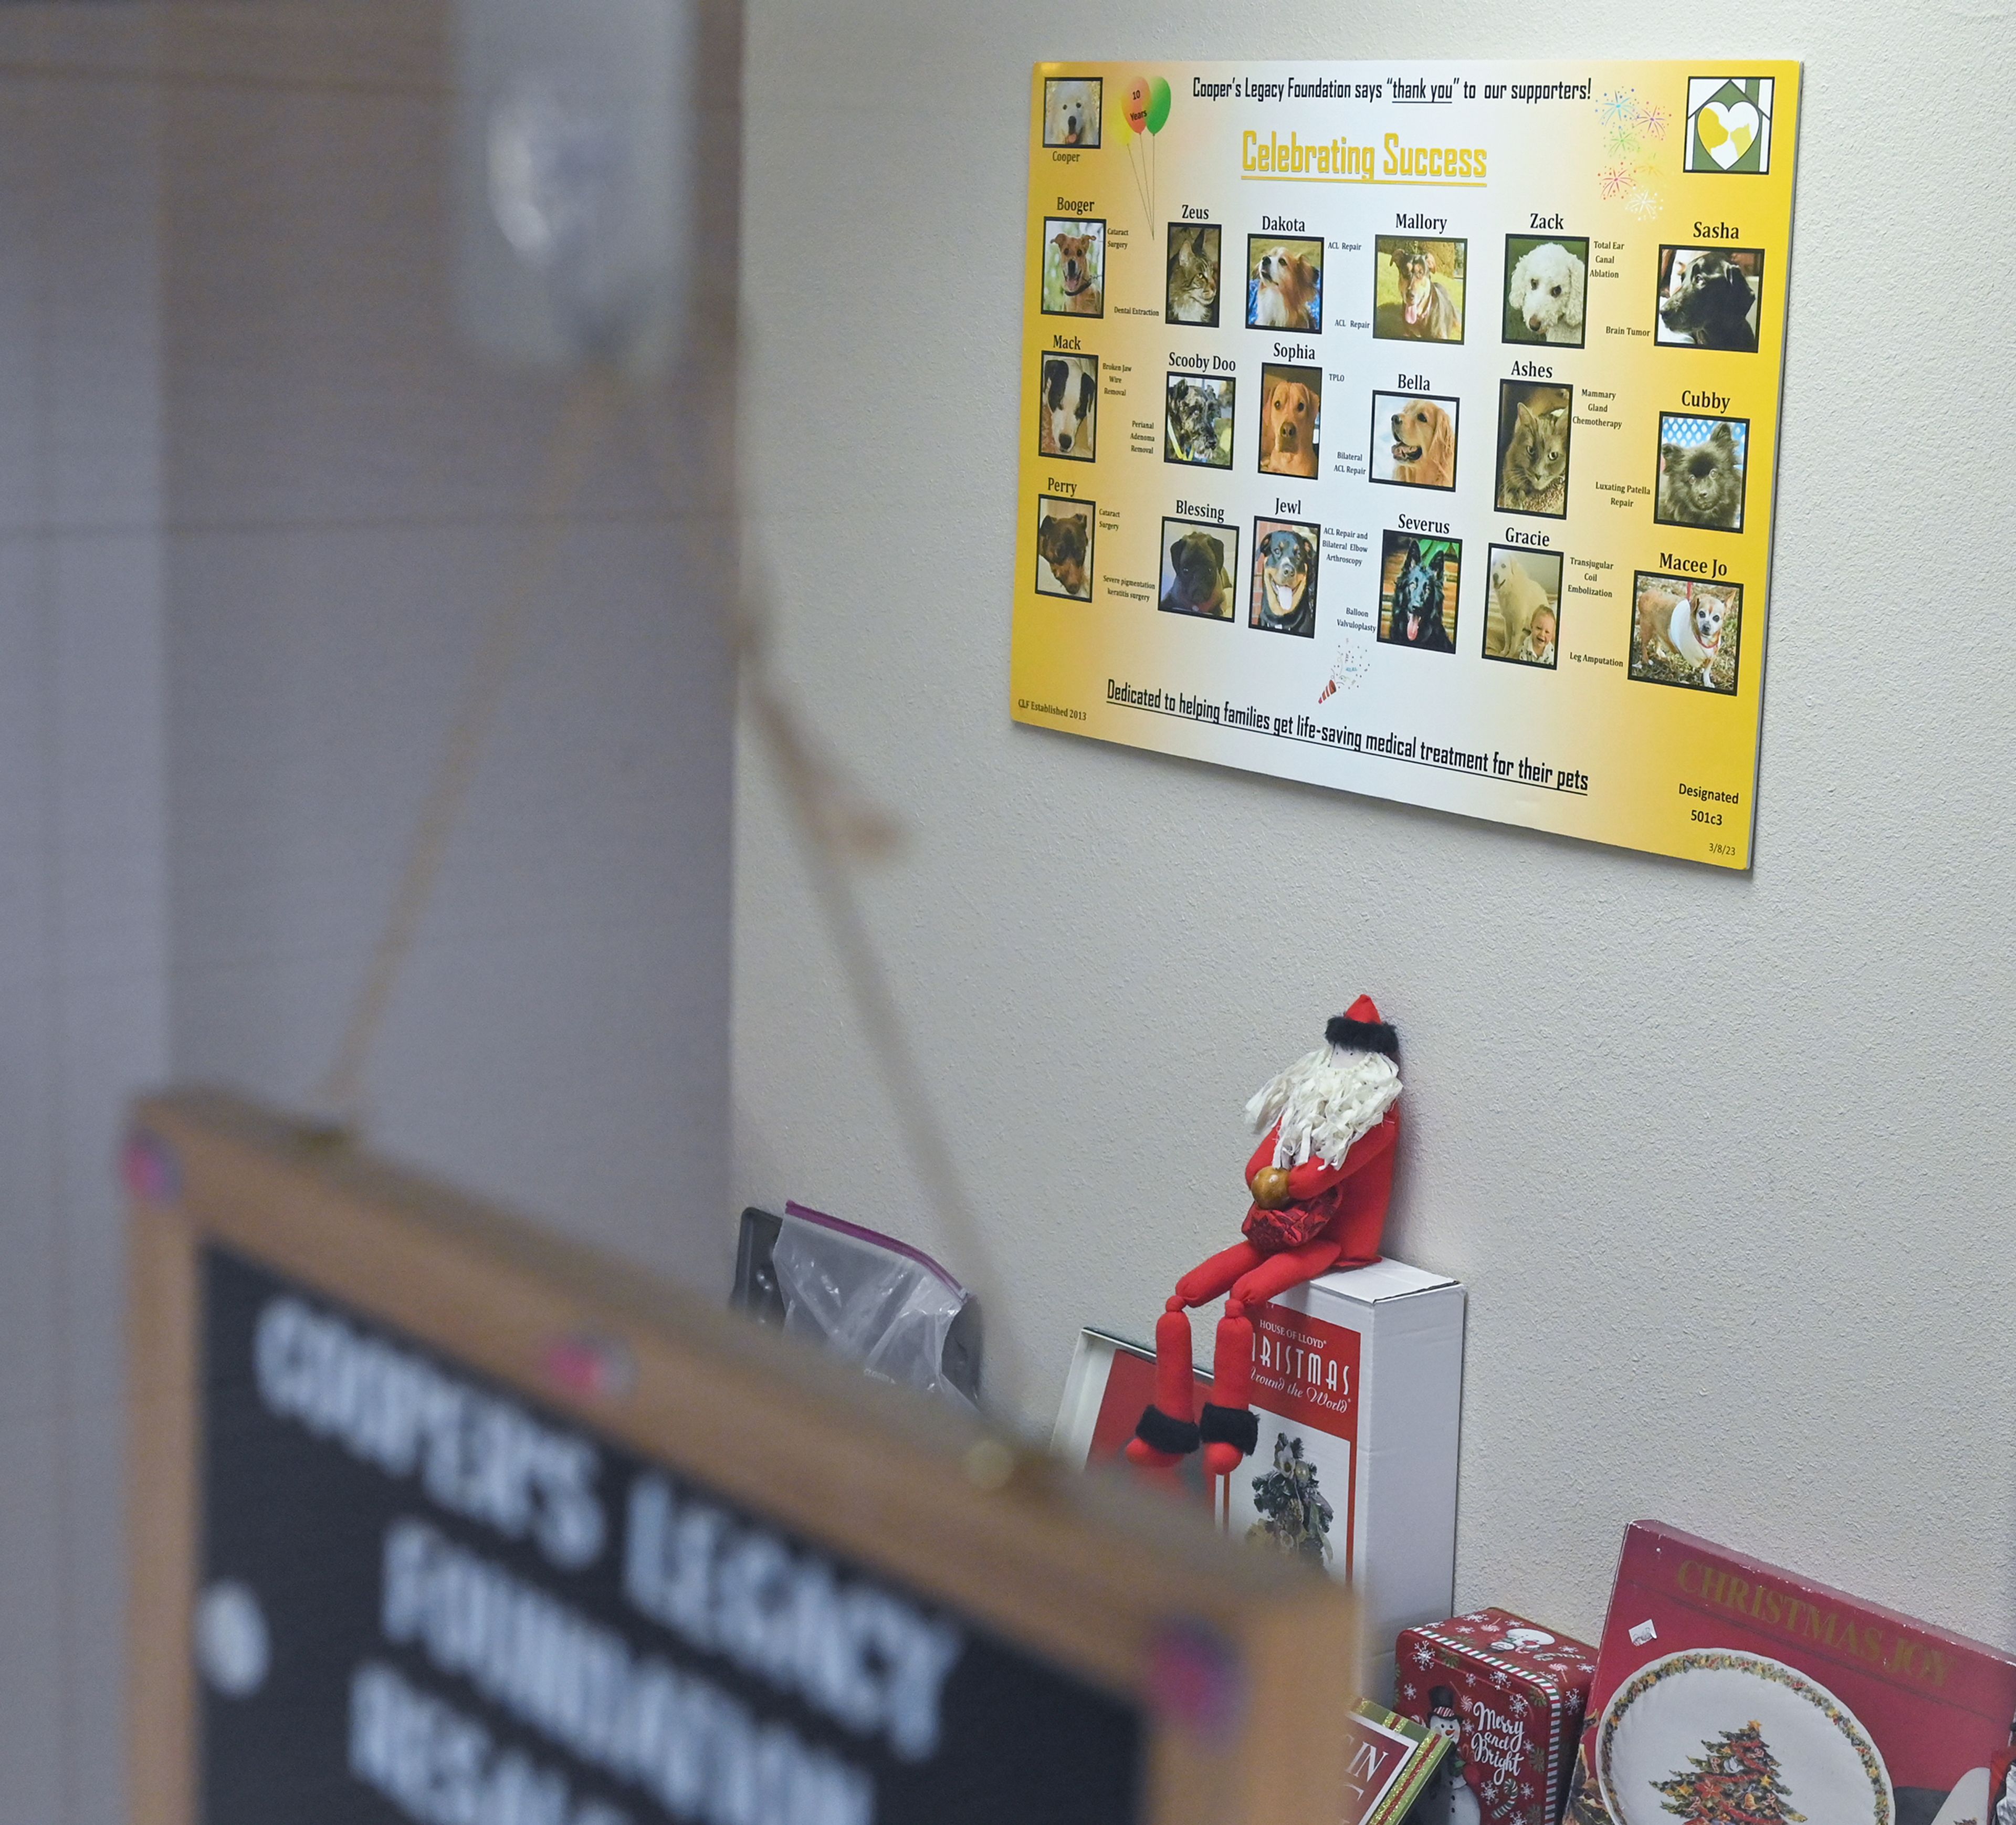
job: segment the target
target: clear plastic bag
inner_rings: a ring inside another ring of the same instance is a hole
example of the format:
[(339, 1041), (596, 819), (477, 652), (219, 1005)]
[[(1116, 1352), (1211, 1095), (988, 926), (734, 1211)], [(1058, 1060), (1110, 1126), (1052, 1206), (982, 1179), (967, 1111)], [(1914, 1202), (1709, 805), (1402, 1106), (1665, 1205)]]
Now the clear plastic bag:
[(918, 1249), (878, 1233), (790, 1202), (773, 1246), (774, 1272), (787, 1333), (811, 1338), (856, 1361), (876, 1378), (937, 1394), (971, 1410), (977, 1402), (979, 1358), (978, 1309), (964, 1288), (938, 1263)]

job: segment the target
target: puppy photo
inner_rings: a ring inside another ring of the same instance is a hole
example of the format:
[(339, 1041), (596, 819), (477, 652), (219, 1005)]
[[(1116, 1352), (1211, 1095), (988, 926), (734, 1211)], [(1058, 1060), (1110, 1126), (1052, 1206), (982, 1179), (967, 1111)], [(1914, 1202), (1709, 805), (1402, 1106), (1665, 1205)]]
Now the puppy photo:
[(1712, 585), (1662, 574), (1639, 572), (1634, 578), (1634, 621), (1628, 675), (1635, 680), (1732, 694), (1737, 690), (1741, 588), (1732, 584)]
[(1042, 358), (1039, 371), (1039, 451), (1042, 455), (1086, 461), (1096, 460), (1096, 433), (1099, 381), (1097, 358), (1093, 356), (1050, 354)]
[(1089, 600), (1091, 594), (1093, 549), (1097, 509), (1094, 502), (1047, 496), (1040, 497), (1038, 508), (1037, 553), (1035, 588), (1040, 594)]
[(1222, 230), (1216, 225), (1172, 223), (1168, 225), (1165, 311), (1166, 322), (1213, 327), (1219, 326)]
[(1566, 517), (1573, 392), (1569, 387), (1524, 382), (1501, 381), (1495, 506), (1498, 510), (1553, 517)]
[(1456, 344), (1463, 341), (1467, 244), (1466, 240), (1431, 240), (1382, 236), (1375, 237), (1373, 336), (1384, 339)]
[(1321, 293), (1323, 243), (1320, 239), (1281, 239), (1270, 236), (1248, 236), (1249, 268), (1247, 322), (1248, 327), (1289, 329), (1305, 333), (1319, 333), (1322, 327)]
[(1103, 317), (1106, 225), (1103, 220), (1063, 218), (1045, 220), (1041, 308), (1042, 313)]
[(1254, 527), (1255, 555), (1249, 596), (1249, 625), (1258, 629), (1311, 639), (1315, 636), (1320, 526), (1272, 519), (1256, 519)]
[(1046, 79), (1043, 145), (1046, 148), (1097, 148), (1100, 144), (1100, 121), (1103, 88), (1102, 79)]
[(1317, 475), (1321, 398), (1322, 373), (1319, 369), (1266, 364), (1263, 365), (1258, 465), (1260, 473), (1312, 479)]
[(1461, 541), (1442, 538), (1424, 538), (1403, 532), (1384, 532), (1378, 639), (1381, 642), (1445, 653), (1454, 653)]
[(1165, 518), (1161, 522), (1162, 554), (1158, 607), (1164, 612), (1230, 621), (1236, 615), (1236, 574), (1238, 560), (1238, 530), (1234, 527)]
[(1229, 470), (1233, 465), (1237, 382), (1231, 378), (1213, 378), (1173, 370), (1166, 376), (1165, 461)]
[(1654, 517), (1658, 523), (1738, 532), (1743, 527), (1748, 421), (1661, 413), (1660, 419), (1660, 448)]
[(1544, 239), (1528, 236), (1507, 236), (1507, 291), (1502, 336), (1506, 342), (1578, 347), (1584, 346), (1586, 279), (1589, 243), (1586, 239)]
[(1375, 391), (1372, 396), (1370, 475), (1373, 481), (1451, 491), (1456, 484), (1459, 400), (1453, 397), (1428, 397)]
[(1488, 549), (1489, 581), (1482, 653), (1487, 658), (1550, 668), (1555, 668), (1564, 560), (1561, 554), (1495, 544)]
[(1659, 250), (1659, 275), (1654, 341), (1661, 345), (1697, 347), (1724, 351), (1754, 351), (1759, 347), (1758, 325), (1763, 279), (1764, 250), (1754, 249), (1708, 249), (1662, 246)]

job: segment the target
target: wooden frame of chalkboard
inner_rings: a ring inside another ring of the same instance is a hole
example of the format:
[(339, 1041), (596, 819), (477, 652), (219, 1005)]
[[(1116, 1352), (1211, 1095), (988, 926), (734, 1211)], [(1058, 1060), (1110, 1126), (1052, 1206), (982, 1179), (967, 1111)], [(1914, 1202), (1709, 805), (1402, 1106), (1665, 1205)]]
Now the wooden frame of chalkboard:
[(139, 1103), (124, 1152), (131, 1222), (131, 1811), (133, 1825), (538, 1820), (574, 1825), (697, 1820), (708, 1825), (975, 1825), (994, 1819), (1226, 1825), (1339, 1815), (1355, 1660), (1348, 1596), (1323, 1575), (1223, 1540), (1190, 1510), (1114, 1478), (1076, 1474), (923, 1398), (874, 1384), (722, 1310), (322, 1133), (215, 1092), (186, 1092)]

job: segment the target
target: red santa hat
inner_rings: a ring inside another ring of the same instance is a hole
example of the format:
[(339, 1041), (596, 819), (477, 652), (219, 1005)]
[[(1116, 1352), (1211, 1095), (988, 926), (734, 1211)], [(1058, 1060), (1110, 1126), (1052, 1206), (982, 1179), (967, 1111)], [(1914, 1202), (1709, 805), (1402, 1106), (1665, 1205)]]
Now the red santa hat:
[(1382, 1020), (1370, 996), (1361, 995), (1345, 1013), (1333, 1017), (1326, 1025), (1324, 1044), (1283, 1070), (1251, 1099), (1246, 1116), (1255, 1132), (1276, 1129), (1273, 1164), (1293, 1168), (1317, 1156), (1333, 1168), (1341, 1165), (1351, 1146), (1381, 1121), (1400, 1094), (1398, 1037), (1393, 1028)]

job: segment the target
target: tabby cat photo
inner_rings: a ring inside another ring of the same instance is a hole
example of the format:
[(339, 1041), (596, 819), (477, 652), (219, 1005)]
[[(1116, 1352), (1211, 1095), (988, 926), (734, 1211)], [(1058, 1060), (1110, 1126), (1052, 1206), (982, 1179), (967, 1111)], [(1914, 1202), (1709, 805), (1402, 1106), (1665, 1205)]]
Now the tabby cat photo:
[(1571, 388), (1546, 384), (1508, 381), (1501, 383), (1496, 506), (1498, 511), (1565, 517), (1573, 398)]

